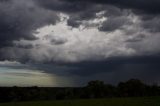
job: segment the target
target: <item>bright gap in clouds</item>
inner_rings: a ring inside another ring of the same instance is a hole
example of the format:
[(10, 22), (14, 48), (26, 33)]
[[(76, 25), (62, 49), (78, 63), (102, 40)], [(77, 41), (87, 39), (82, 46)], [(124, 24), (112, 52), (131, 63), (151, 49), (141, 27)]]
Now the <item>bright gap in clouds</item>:
[(1, 61), (0, 64), (0, 85), (3, 86), (39, 86), (50, 87), (65, 86), (66, 84), (71, 86), (71, 84), (66, 81), (68, 80), (62, 77), (56, 76), (57, 75), (47, 73), (43, 71), (37, 70), (24, 64), (22, 64), (18, 62), (5, 61)]
[(16, 70), (18, 69), (10, 69), (6, 67), (2, 68), (0, 68), (0, 85), (3, 86), (53, 86), (57, 85), (53, 83), (55, 83), (55, 79), (52, 76), (45, 73), (39, 72), (37, 70), (37, 73), (34, 69), (33, 71), (24, 69)]

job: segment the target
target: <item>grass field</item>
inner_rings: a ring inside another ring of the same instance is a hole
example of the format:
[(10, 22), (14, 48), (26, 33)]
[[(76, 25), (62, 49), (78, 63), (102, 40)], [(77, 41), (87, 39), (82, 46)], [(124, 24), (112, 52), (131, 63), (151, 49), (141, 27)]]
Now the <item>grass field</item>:
[(49, 101), (33, 102), (29, 102), (13, 103), (4, 103), (0, 104), (0, 106), (160, 106), (160, 97), (148, 97), (144, 98), (120, 98), (104, 99), (98, 99), (82, 100), (73, 100), (57, 101)]

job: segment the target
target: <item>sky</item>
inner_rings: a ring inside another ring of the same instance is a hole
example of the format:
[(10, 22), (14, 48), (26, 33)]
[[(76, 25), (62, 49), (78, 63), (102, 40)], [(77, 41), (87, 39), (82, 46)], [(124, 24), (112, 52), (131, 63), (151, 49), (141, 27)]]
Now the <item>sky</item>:
[(76, 86), (82, 86), (86, 85), (88, 81), (95, 80), (101, 80), (107, 83), (114, 84), (134, 78), (139, 79), (147, 83), (155, 83), (160, 84), (160, 5), (160, 0), (0, 0), (0, 86), (51, 86), (55, 87)]

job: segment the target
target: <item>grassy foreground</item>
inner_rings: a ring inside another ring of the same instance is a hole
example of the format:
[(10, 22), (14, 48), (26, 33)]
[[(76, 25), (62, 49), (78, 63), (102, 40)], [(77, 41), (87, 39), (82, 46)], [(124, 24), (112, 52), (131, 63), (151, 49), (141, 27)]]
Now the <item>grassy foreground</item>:
[(82, 100), (72, 100), (56, 101), (49, 101), (33, 102), (29, 102), (13, 103), (1, 103), (0, 106), (160, 106), (160, 97), (147, 97), (145, 98), (120, 98), (104, 99), (98, 99)]

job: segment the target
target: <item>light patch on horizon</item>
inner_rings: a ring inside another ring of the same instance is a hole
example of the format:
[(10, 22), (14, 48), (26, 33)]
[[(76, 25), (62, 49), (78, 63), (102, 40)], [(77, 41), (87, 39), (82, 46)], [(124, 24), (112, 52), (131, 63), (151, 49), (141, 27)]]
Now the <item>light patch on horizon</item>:
[(71, 83), (67, 82), (69, 81), (63, 77), (57, 76), (56, 75), (47, 73), (43, 71), (37, 70), (33, 68), (28, 66), (15, 61), (12, 62), (7, 60), (5, 61), (0, 61), (0, 86), (39, 86), (52, 87), (61, 86), (70, 85), (71, 87)]
[(2, 67), (4, 68), (0, 68), (0, 86), (56, 86), (56, 79), (54, 79), (54, 77), (46, 73), (41, 72), (37, 71), (34, 70), (34, 71), (29, 70), (25, 69), (10, 69), (6, 67)]

